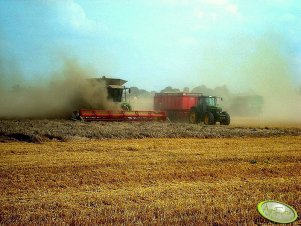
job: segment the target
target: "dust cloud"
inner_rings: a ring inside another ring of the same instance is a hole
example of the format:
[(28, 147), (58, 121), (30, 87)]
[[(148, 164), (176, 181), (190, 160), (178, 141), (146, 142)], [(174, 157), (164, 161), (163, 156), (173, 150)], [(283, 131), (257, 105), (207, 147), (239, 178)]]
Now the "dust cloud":
[(301, 110), (301, 97), (298, 91), (298, 86), (295, 85), (293, 79), (292, 59), (286, 50), (281, 49), (281, 41), (277, 40), (271, 41), (271, 39), (261, 39), (257, 44), (249, 58), (241, 68), (241, 72), (246, 80), (250, 85), (253, 91), (254, 92), (263, 97), (263, 106), (260, 118), (263, 122), (284, 122), (282, 123), (291, 122), (301, 122), (301, 118), (299, 114)]
[(153, 110), (154, 106), (154, 95), (150, 95), (152, 96), (134, 96), (130, 98), (130, 103), (133, 109), (135, 110), (139, 110), (143, 111), (144, 110), (148, 111)]
[[(294, 78), (296, 71), (296, 66), (293, 62), (295, 61), (293, 51), (288, 40), (283, 39), (280, 34), (270, 33), (268, 32), (258, 39), (245, 37), (241, 39), (233, 40), (233, 44), (229, 48), (207, 51), (205, 61), (200, 75), (204, 85), (209, 86), (220, 86), (225, 85), (232, 94), (225, 99), (226, 110), (236, 116), (243, 112), (247, 122), (247, 117), (251, 117), (256, 118), (252, 121), (264, 124), (277, 122), (288, 123), (301, 123), (301, 118), (299, 114), (301, 110), (301, 97), (299, 89), (301, 84), (295, 84)], [(235, 108), (239, 109), (238, 113)]]
[(105, 84), (101, 82), (93, 80), (89, 80), (90, 76), (95, 74), (93, 70), (80, 66), (76, 60), (72, 59), (65, 59), (62, 66), (61, 70), (50, 75), (50, 82), (40, 82), (24, 85), (25, 84), (20, 73), (16, 73), (12, 78), (12, 73), (1, 70), (0, 101), (0, 118), (62, 118), (69, 117), (74, 110), (78, 110), (80, 108), (95, 108), (99, 109), (116, 108), (117, 106), (107, 100), (107, 90)]

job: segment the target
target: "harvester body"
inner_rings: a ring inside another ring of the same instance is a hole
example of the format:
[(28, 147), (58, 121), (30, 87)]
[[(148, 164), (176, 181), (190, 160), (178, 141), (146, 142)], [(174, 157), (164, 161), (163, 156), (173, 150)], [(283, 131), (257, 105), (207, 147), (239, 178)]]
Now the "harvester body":
[(120, 110), (116, 110), (108, 109), (110, 110), (96, 109), (81, 109), (78, 111), (74, 111), (72, 115), (72, 119), (76, 120), (89, 121), (166, 121), (166, 116), (165, 112), (145, 111), (133, 111), (131, 105), (127, 101), (127, 91), (130, 95), (130, 89), (125, 87), (124, 85), (127, 81), (120, 79), (101, 77), (103, 78), (97, 78), (89, 79), (93, 82), (101, 82), (105, 84), (107, 89), (107, 100), (116, 103), (120, 103)]
[(95, 78), (89, 79), (93, 82), (99, 82), (104, 83), (107, 89), (107, 97), (108, 101), (114, 102), (116, 103), (120, 103), (120, 108), (123, 110), (131, 110), (131, 106), (130, 105), (127, 101), (127, 91), (129, 95), (130, 93), (130, 88), (125, 87), (124, 85), (127, 81), (125, 80), (113, 78), (108, 78), (104, 76), (101, 78)]
[(211, 125), (216, 124), (216, 122), (220, 122), (220, 124), (226, 125), (230, 125), (230, 117), (228, 113), (222, 110), (222, 108), (218, 106), (217, 101), (219, 97), (213, 96), (205, 96), (201, 93), (156, 93), (154, 99), (154, 109), (158, 111), (165, 111), (168, 117), (172, 121), (188, 121), (191, 123), (195, 123), (204, 122), (204, 124)]

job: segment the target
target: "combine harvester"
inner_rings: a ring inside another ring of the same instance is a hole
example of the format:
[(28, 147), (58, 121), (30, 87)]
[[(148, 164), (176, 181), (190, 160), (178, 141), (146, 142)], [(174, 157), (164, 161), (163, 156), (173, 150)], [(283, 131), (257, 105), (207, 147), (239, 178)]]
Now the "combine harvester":
[(91, 121), (166, 121), (166, 113), (161, 111), (136, 111), (132, 110), (131, 106), (127, 101), (127, 91), (129, 95), (131, 91), (130, 88), (126, 88), (124, 85), (127, 81), (120, 79), (101, 77), (103, 78), (95, 78), (90, 80), (94, 81), (104, 83), (106, 84), (108, 97), (107, 95), (107, 100), (119, 104), (120, 110), (110, 110), (88, 109), (81, 109), (78, 111), (74, 111), (72, 115), (72, 120)]

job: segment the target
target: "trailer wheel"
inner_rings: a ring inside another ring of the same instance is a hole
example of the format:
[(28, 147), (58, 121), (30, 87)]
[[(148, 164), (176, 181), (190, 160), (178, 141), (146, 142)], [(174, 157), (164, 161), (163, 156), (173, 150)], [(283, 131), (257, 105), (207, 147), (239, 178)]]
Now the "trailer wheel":
[(215, 124), (215, 121), (214, 116), (211, 112), (207, 112), (204, 117), (204, 124), (207, 125), (211, 125)]
[(189, 122), (195, 124), (200, 122), (200, 120), (198, 116), (197, 110), (194, 108), (193, 107), (190, 111), (189, 116)]
[(230, 116), (227, 112), (223, 112), (223, 113), (225, 117), (220, 123), (222, 125), (229, 125), (230, 123)]

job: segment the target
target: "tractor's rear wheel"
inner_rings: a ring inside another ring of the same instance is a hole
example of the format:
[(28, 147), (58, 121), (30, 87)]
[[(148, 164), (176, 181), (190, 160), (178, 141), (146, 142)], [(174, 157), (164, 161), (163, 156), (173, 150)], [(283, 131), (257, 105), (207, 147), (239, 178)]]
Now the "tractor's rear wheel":
[(215, 121), (214, 116), (211, 112), (207, 112), (204, 117), (204, 124), (207, 125), (211, 125), (215, 124)]
[(193, 110), (192, 108), (189, 114), (189, 122), (195, 124), (200, 122), (200, 120), (197, 112), (196, 109), (193, 108)]
[(230, 123), (230, 116), (227, 112), (223, 112), (224, 116), (224, 119), (219, 123), (222, 125), (229, 125)]

